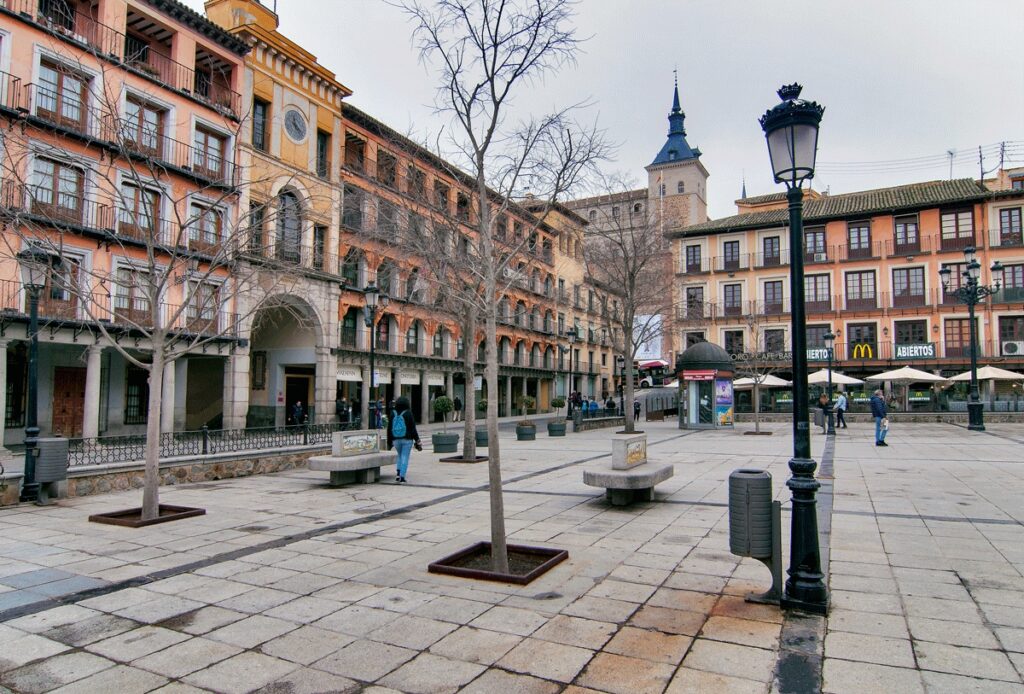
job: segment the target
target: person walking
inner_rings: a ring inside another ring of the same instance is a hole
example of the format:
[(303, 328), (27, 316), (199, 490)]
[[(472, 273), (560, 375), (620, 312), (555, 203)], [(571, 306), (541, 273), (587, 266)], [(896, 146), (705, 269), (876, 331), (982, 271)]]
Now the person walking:
[(878, 389), (874, 393), (869, 402), (872, 415), (875, 420), (875, 430), (876, 446), (889, 446), (885, 441), (888, 429), (887, 409), (882, 390)]
[(292, 408), (292, 421), (293, 425), (301, 425), (304, 421), (304, 417), (305, 415), (302, 401), (296, 401)]
[(633, 408), (634, 412), (634, 421), (639, 421), (640, 417), (641, 409), (641, 404), (638, 400), (634, 400)]
[(395, 401), (394, 408), (391, 413), (387, 434), (388, 450), (394, 449), (397, 453), (396, 470), (396, 484), (405, 483), (412, 447), (421, 452), (422, 448), (414, 419), (410, 410), (410, 404), (408, 398), (401, 396)]
[(456, 395), (453, 399), (453, 422), (457, 421), (461, 421), (462, 417), (462, 413), (463, 405), (462, 401), (459, 396)]
[(848, 408), (848, 400), (844, 392), (840, 392), (835, 406), (836, 418), (836, 427), (840, 427), (844, 429), (848, 428), (845, 419), (845, 413)]
[(822, 414), (821, 427), (822, 425), (822, 433), (827, 435), (827, 425), (830, 409), (831, 411), (831, 404), (828, 397), (824, 392), (819, 396), (818, 405)]

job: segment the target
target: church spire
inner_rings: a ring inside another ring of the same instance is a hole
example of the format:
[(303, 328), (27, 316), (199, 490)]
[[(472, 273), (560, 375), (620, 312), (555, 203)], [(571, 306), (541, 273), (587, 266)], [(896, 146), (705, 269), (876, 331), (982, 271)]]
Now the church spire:
[(674, 70), (674, 84), (672, 108), (668, 116), (669, 128), (667, 141), (651, 165), (663, 164), (668, 162), (699, 158), (700, 154), (699, 149), (690, 147), (685, 139), (686, 133), (684, 125), (685, 114), (681, 108), (679, 95), (677, 71)]
[(674, 70), (674, 88), (672, 109), (668, 117), (670, 126), (669, 131), (669, 136), (678, 135), (686, 136), (684, 125), (685, 113), (681, 110), (679, 95), (677, 70)]

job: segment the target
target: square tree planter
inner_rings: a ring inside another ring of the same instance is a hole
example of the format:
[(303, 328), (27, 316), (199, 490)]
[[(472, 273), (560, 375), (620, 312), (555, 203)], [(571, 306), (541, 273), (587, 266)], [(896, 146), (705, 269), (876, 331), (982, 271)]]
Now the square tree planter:
[(507, 545), (509, 557), (509, 573), (498, 573), (491, 570), (491, 542), (480, 542), (428, 565), (428, 572), (476, 579), (527, 585), (569, 557), (567, 550), (516, 545)]
[(106, 513), (95, 514), (88, 517), (90, 522), (136, 528), (198, 516), (205, 515), (206, 509), (160, 504), (158, 518), (143, 520), (141, 507)]

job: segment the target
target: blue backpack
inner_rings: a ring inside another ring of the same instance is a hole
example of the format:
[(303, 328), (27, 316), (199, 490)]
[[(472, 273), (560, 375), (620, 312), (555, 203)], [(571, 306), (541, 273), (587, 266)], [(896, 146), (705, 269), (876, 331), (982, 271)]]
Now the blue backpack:
[(401, 438), (406, 437), (407, 429), (404, 417), (393, 410), (392, 417), (392, 433), (394, 438)]

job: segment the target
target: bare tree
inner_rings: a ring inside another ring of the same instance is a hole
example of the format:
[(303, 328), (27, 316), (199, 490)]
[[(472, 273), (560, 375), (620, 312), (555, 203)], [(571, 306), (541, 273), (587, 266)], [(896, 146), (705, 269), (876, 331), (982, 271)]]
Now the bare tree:
[(752, 402), (755, 427), (755, 433), (760, 434), (760, 392), (769, 377), (782, 370), (788, 359), (783, 352), (785, 345), (774, 345), (767, 338), (767, 317), (762, 307), (755, 306), (743, 316), (750, 342), (750, 349), (733, 355), (736, 375), (750, 379), (752, 383)]
[[(84, 146), (74, 139), (62, 139), (52, 131), (48, 139), (39, 139), (37, 129), (50, 130), (44, 122), (11, 129), (2, 140), (3, 197), (0, 208), (3, 231), (0, 256), (12, 261), (29, 249), (45, 271), (48, 295), (61, 297), (62, 307), (52, 320), (81, 319), (98, 342), (117, 351), (130, 364), (149, 372), (142, 519), (153, 519), (159, 515), (159, 462), (164, 368), (188, 354), (236, 338), (267, 300), (295, 281), (272, 262), (249, 262), (245, 254), (264, 255), (261, 235), (251, 228), (249, 217), (236, 213), (243, 190), (263, 184), (238, 168), (232, 155), (222, 149), (201, 149), (170, 139), (138, 113), (122, 107), (121, 81), (110, 71), (93, 101), (76, 105), (84, 112), (82, 123), (95, 123), (100, 135)], [(60, 115), (37, 108), (49, 97), (36, 93), (36, 119), (67, 127)], [(103, 262), (80, 262), (87, 244), (104, 249)], [(75, 168), (64, 166), (68, 149), (77, 155)], [(263, 221), (272, 220), (278, 211), (268, 207)], [(84, 194), (86, 178), (91, 195)]]
[[(641, 346), (662, 339), (671, 324), (676, 304), (672, 279), (671, 260), (655, 217), (646, 211), (646, 204), (645, 211), (628, 214), (605, 214), (588, 228), (584, 245), (584, 255), (587, 273), (597, 285), (605, 290), (601, 296), (602, 319), (615, 349), (623, 355), (628, 366), (634, 361)], [(627, 368), (624, 385), (624, 399), (627, 433), (635, 431), (632, 413), (636, 386), (633, 368)], [(631, 189), (621, 181), (613, 179), (605, 185), (608, 192), (622, 192)]]
[(527, 185), (536, 195), (534, 229), (547, 214), (553, 201), (569, 192), (607, 150), (601, 134), (574, 122), (572, 108), (539, 117), (517, 117), (511, 105), (514, 96), (572, 62), (580, 44), (571, 23), (573, 6), (570, 0), (443, 0), (431, 6), (413, 0), (403, 5), (414, 25), (414, 34), (424, 62), (438, 74), (438, 109), (452, 120), (447, 139), (458, 165), (465, 168), (472, 183), (472, 225), (477, 233), (468, 243), (473, 259), (469, 292), (461, 296), (476, 306), (483, 323), (486, 346), (485, 376), (488, 384), (489, 489), (491, 513), (492, 567), (501, 573), (508, 570), (497, 421), (498, 387), (497, 302), (502, 293), (518, 279), (514, 261), (533, 232), (528, 229), (523, 239), (507, 245), (497, 239), (497, 224), (511, 204), (510, 200)]

